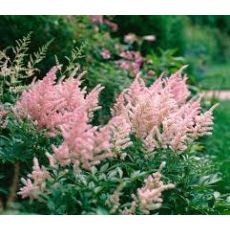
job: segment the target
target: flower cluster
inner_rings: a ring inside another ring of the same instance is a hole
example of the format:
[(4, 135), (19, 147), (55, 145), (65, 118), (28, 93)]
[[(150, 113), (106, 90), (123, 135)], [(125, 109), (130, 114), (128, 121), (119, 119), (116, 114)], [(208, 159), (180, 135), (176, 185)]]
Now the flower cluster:
[(125, 51), (120, 53), (121, 60), (116, 61), (116, 64), (121, 68), (127, 70), (130, 74), (130, 75), (134, 77), (138, 74), (143, 63), (143, 58), (140, 53), (141, 52), (135, 51)]
[(46, 183), (47, 179), (49, 179), (50, 176), (49, 173), (43, 166), (41, 168), (39, 165), (37, 158), (34, 158), (34, 161), (33, 170), (31, 174), (28, 174), (28, 179), (26, 180), (23, 178), (21, 179), (23, 184), (24, 184), (24, 188), (23, 186), (18, 193), (18, 194), (22, 196), (22, 198), (31, 197), (29, 198), (36, 199), (38, 196), (39, 192), (40, 192), (44, 191), (46, 187)]
[(61, 132), (64, 139), (63, 143), (57, 147), (53, 146), (54, 157), (62, 166), (67, 165), (71, 163), (76, 167), (80, 166), (81, 163), (83, 168), (89, 169), (93, 165), (98, 163), (102, 160), (113, 155), (110, 151), (110, 132), (108, 128), (104, 128), (98, 129), (95, 127), (93, 127), (87, 123), (88, 118), (87, 118), (86, 114), (81, 111), (77, 110), (70, 114), (68, 123), (61, 126)]
[(56, 73), (59, 67), (55, 66), (48, 73), (43, 79), (33, 83), (28, 90), (24, 91), (22, 95), (16, 104), (15, 109), (17, 113), (20, 117), (25, 117), (32, 121), (40, 127), (44, 127), (48, 129), (50, 135), (55, 135), (58, 133), (61, 126), (68, 123), (70, 115), (74, 113), (77, 110), (87, 114), (84, 115), (90, 117), (92, 113), (99, 108), (98, 103), (98, 96), (103, 88), (99, 86), (95, 87), (87, 96), (86, 94), (86, 90), (80, 88), (81, 83), (80, 79), (82, 74), (77, 78), (70, 77), (66, 80), (61, 79), (57, 81)]
[[(62, 134), (63, 142), (59, 147), (53, 146), (53, 154), (47, 154), (51, 167), (55, 168), (59, 165), (64, 166), (72, 164), (75, 169), (83, 168), (88, 170), (94, 165), (99, 163), (105, 158), (113, 156), (112, 149), (116, 152), (125, 148), (131, 144), (129, 137), (131, 127), (126, 123), (126, 119), (121, 115), (115, 116), (103, 127), (95, 127), (90, 124), (90, 119), (93, 115), (93, 112), (99, 108), (98, 103), (99, 92), (103, 89), (99, 86), (95, 87), (88, 95), (85, 89), (80, 90), (80, 78), (76, 78), (71, 77), (65, 81), (62, 79), (56, 83), (56, 75), (57, 67), (54, 67), (44, 78), (31, 85), (30, 89), (24, 92), (14, 108), (18, 116), (25, 117), (29, 119), (39, 126), (48, 129), (48, 133), (54, 135)], [(37, 159), (34, 159), (33, 173), (29, 175), (27, 180), (22, 179), (24, 186), (19, 193), (23, 198), (28, 196), (35, 198), (39, 191), (43, 190), (44, 181), (48, 178), (48, 173), (44, 168), (40, 168)]]
[[(62, 135), (63, 141), (59, 146), (53, 146), (53, 154), (47, 154), (50, 164), (51, 170), (60, 166), (64, 167), (71, 164), (75, 170), (84, 169), (89, 170), (106, 158), (120, 156), (121, 160), (125, 154), (125, 149), (132, 144), (130, 137), (130, 132), (138, 138), (142, 140), (148, 151), (153, 151), (158, 148), (169, 148), (176, 152), (181, 152), (185, 150), (192, 141), (200, 136), (209, 135), (212, 129), (212, 111), (214, 107), (204, 113), (201, 112), (200, 101), (193, 98), (189, 99), (190, 93), (186, 84), (186, 77), (182, 76), (182, 69), (168, 78), (160, 77), (150, 86), (146, 87), (144, 82), (138, 75), (132, 84), (119, 95), (112, 110), (112, 117), (106, 125), (98, 127), (94, 126), (90, 123), (93, 116), (93, 112), (99, 108), (98, 101), (99, 94), (102, 89), (100, 85), (95, 87), (92, 91), (87, 94), (86, 89), (80, 89), (81, 84), (80, 77), (77, 78), (71, 77), (65, 80), (61, 79), (57, 82), (56, 75), (57, 67), (54, 67), (47, 75), (44, 79), (33, 83), (29, 90), (24, 92), (16, 105), (16, 111), (19, 116), (26, 117), (38, 125), (47, 129), (50, 135)], [(137, 194), (133, 196), (133, 201), (129, 209), (124, 209), (121, 213), (128, 214), (132, 214), (139, 210), (143, 213), (148, 213), (152, 210), (160, 208), (163, 201), (161, 195), (163, 191), (173, 188), (173, 184), (164, 184), (161, 179), (161, 172), (162, 164), (159, 170), (148, 177), (145, 181), (145, 185), (137, 190)], [(33, 172), (29, 175), (27, 180), (23, 179), (24, 187), (20, 189), (19, 193), (23, 198), (28, 196), (35, 199), (39, 192), (44, 191), (46, 182), (50, 178), (52, 178), (45, 168), (39, 166), (37, 159), (34, 162)], [(112, 213), (119, 209), (119, 191), (112, 197)], [(133, 55), (125, 53), (124, 57), (128, 58)]]
[(92, 165), (98, 164), (102, 160), (113, 155), (111, 149), (122, 149), (126, 147), (130, 144), (129, 137), (130, 128), (125, 119), (121, 115), (113, 117), (108, 124), (103, 127), (95, 127), (90, 124), (90, 121), (93, 116), (93, 112), (99, 108), (98, 103), (98, 98), (102, 88), (99, 84), (91, 92), (87, 94), (85, 89), (80, 88), (81, 82), (80, 77), (76, 78), (71, 77), (66, 80), (61, 79), (57, 83), (56, 75), (57, 67), (54, 67), (43, 79), (33, 83), (29, 90), (25, 91), (17, 103), (15, 109), (19, 116), (26, 117), (34, 122), (40, 127), (48, 128), (48, 134), (55, 136), (59, 134), (63, 137), (63, 142), (59, 147), (53, 146), (54, 155), (50, 155), (49, 159), (52, 160), (52, 167), (56, 164), (64, 165), (73, 164), (75, 168), (82, 167), (89, 170)]
[(149, 211), (153, 210), (158, 209), (161, 207), (163, 200), (161, 197), (162, 192), (166, 190), (171, 189), (175, 187), (173, 184), (167, 184), (165, 185), (161, 180), (162, 174), (158, 171), (149, 176), (148, 177), (145, 181), (145, 185), (137, 190), (137, 195), (139, 203), (139, 206), (138, 206), (143, 213), (148, 214), (149, 214)]
[(130, 87), (122, 92), (119, 96), (113, 110), (113, 115), (123, 115), (131, 125), (133, 133), (144, 142), (147, 149), (151, 151), (157, 148), (168, 148), (180, 152), (186, 150), (188, 144), (200, 136), (212, 134), (211, 133), (213, 121), (212, 112), (215, 106), (208, 111), (204, 113), (201, 112), (201, 108), (199, 100), (192, 99), (188, 100), (190, 93), (186, 84), (186, 77), (183, 77), (181, 71), (179, 71), (167, 78), (161, 77), (153, 83), (150, 87), (146, 87), (144, 81), (139, 77), (137, 77)]
[(87, 123), (87, 116), (80, 111), (75, 111), (69, 118), (69, 122), (66, 124), (61, 126), (61, 133), (64, 139), (63, 143), (57, 147), (53, 146), (54, 158), (53, 162), (58, 162), (63, 166), (72, 163), (75, 168), (81, 168), (90, 169), (94, 165), (99, 163), (106, 158), (114, 156), (122, 150), (128, 147), (131, 143), (129, 136), (131, 129), (130, 125), (126, 121), (126, 120), (122, 115), (113, 117), (108, 124), (100, 128), (94, 127)]
[(130, 208), (126, 208), (123, 210), (123, 214), (135, 214), (137, 209), (139, 209), (142, 213), (147, 214), (148, 214), (153, 210), (158, 209), (161, 207), (163, 200), (161, 196), (163, 191), (170, 189), (172, 189), (176, 186), (173, 184), (164, 184), (161, 180), (161, 176), (162, 178), (161, 170), (166, 166), (165, 162), (162, 162), (157, 172), (156, 172), (151, 175), (150, 175), (145, 179), (145, 183), (143, 187), (137, 189), (137, 195), (132, 194), (133, 200), (131, 204)]

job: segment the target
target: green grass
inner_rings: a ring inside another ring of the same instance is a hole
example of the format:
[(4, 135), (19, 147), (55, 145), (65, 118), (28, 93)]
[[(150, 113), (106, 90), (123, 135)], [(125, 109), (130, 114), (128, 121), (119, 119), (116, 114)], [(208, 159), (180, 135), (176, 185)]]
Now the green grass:
[(207, 67), (202, 80), (201, 79), (200, 86), (201, 88), (207, 90), (230, 90), (230, 63), (226, 63), (226, 64), (217, 65), (211, 66), (211, 65)]
[(230, 191), (230, 101), (222, 101), (219, 106), (216, 110), (214, 114), (215, 120), (214, 130), (212, 136), (206, 139), (205, 144), (206, 147), (208, 152), (214, 157), (215, 162), (217, 165), (219, 169), (222, 174), (223, 180), (219, 183), (218, 190), (223, 191), (221, 192), (229, 193)]

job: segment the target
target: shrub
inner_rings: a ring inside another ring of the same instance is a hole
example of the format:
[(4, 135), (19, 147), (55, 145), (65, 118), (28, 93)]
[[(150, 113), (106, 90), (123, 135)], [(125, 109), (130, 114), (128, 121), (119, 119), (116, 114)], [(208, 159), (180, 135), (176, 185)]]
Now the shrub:
[[(49, 122), (42, 123), (48, 132), (54, 128), (63, 140), (59, 147), (53, 147), (53, 153), (48, 153), (49, 165), (41, 166), (35, 157), (32, 173), (28, 175), (28, 179), (22, 181), (24, 185), (19, 193), (23, 198), (30, 197), (36, 206), (31, 209), (38, 212), (36, 208), (42, 206), (44, 212), (55, 214), (87, 214), (91, 213), (106, 214), (146, 214), (160, 212), (166, 213), (170, 210), (166, 206), (172, 207), (177, 202), (182, 202), (181, 210), (175, 210), (175, 213), (187, 212), (192, 213), (196, 212), (197, 201), (192, 198), (194, 193), (201, 200), (205, 201), (205, 196), (210, 196), (210, 185), (219, 180), (219, 176), (211, 174), (211, 170), (202, 166), (203, 158), (196, 160), (192, 153), (192, 141), (198, 137), (210, 134), (212, 123), (212, 109), (202, 114), (199, 101), (193, 99), (188, 102), (189, 92), (180, 71), (167, 78), (161, 78), (149, 87), (145, 87), (144, 81), (138, 78), (126, 89), (118, 97), (113, 109), (113, 116), (107, 124), (98, 128), (90, 125), (91, 116), (88, 107), (92, 105), (97, 108), (97, 99), (100, 88), (97, 88), (83, 98), (85, 91), (80, 91), (78, 79), (68, 79), (54, 83), (56, 73), (52, 70), (42, 81), (36, 83), (27, 91), (23, 93), (16, 106), (19, 116), (26, 117), (38, 126), (41, 124), (37, 118), (38, 113), (45, 114), (40, 110), (34, 113), (35, 108), (29, 104), (47, 104), (46, 114), (60, 117), (57, 122), (51, 128)], [(164, 204), (163, 191), (176, 187), (176, 191), (171, 199), (165, 198), (168, 203)], [(213, 206), (205, 203), (205, 207), (199, 208), (198, 213), (213, 212)], [(72, 109), (72, 104), (64, 99), (74, 94), (73, 103), (80, 103)], [(178, 196), (183, 195), (183, 199), (191, 199), (188, 207), (183, 200), (178, 200)], [(50, 88), (47, 93), (38, 89), (43, 84)], [(191, 180), (183, 193), (181, 186), (185, 186), (185, 177)], [(208, 175), (202, 173), (202, 169), (207, 170)], [(208, 178), (213, 178), (211, 182), (204, 182)], [(50, 117), (44, 117), (44, 121), (49, 121)], [(198, 171), (193, 172), (187, 171), (192, 168)], [(193, 187), (194, 180), (197, 184), (198, 188)], [(52, 79), (51, 84), (47, 84), (48, 79)], [(68, 85), (72, 90), (64, 90)], [(84, 98), (90, 100), (85, 103)], [(208, 200), (214, 200), (211, 196)], [(201, 190), (198, 186), (203, 186)], [(51, 92), (52, 98), (48, 92)]]

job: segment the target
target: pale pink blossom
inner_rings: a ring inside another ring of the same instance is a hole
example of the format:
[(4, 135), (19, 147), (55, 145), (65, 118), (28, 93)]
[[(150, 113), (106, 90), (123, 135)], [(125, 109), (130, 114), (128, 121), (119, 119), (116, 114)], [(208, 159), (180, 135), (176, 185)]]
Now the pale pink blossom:
[(51, 167), (63, 166), (71, 164), (82, 168), (89, 169), (94, 165), (99, 163), (104, 159), (113, 156), (113, 149), (117, 150), (126, 148), (130, 143), (129, 138), (130, 126), (122, 116), (116, 116), (112, 118), (108, 124), (103, 127), (95, 127), (90, 124), (94, 112), (100, 108), (98, 102), (99, 94), (103, 88), (99, 85), (94, 88), (91, 92), (87, 93), (85, 88), (83, 89), (80, 88), (81, 84), (80, 77), (76, 78), (71, 77), (65, 80), (56, 80), (56, 75), (57, 67), (54, 67), (43, 80), (40, 80), (32, 84), (28, 90), (24, 92), (19, 100), (16, 104), (15, 109), (19, 116), (28, 118), (40, 127), (44, 127), (48, 130), (48, 134), (53, 136), (58, 135), (62, 135), (63, 141), (60, 146), (53, 146), (53, 154), (47, 154)]
[(189, 144), (194, 140), (201, 136), (211, 134), (213, 119), (212, 114), (213, 108), (202, 114), (199, 100), (189, 100), (190, 93), (186, 84), (186, 78), (182, 77), (181, 70), (167, 78), (159, 77), (150, 87), (146, 87), (144, 82), (140, 77), (136, 77), (135, 81), (131, 84), (129, 88), (124, 90), (118, 98), (112, 111), (114, 115), (123, 115), (131, 125), (132, 132), (143, 141), (148, 150), (152, 151), (158, 148), (169, 148), (175, 151), (180, 152), (186, 150)]
[(163, 202), (163, 200), (161, 196), (163, 191), (176, 187), (172, 184), (167, 184), (165, 185), (161, 180), (162, 174), (158, 171), (149, 176), (148, 177), (145, 181), (145, 185), (137, 190), (137, 199), (139, 204), (138, 206), (141, 211), (146, 214), (149, 214), (150, 211), (160, 208)]
[(20, 188), (20, 191), (16, 194), (20, 195), (23, 199), (24, 198), (30, 197), (32, 199), (36, 199), (38, 196), (38, 192), (39, 194), (40, 190), (39, 186), (35, 185), (31, 180), (32, 179), (26, 179), (26, 181), (23, 177), (21, 180), (21, 181), (24, 186)]
[(86, 114), (79, 110), (76, 110), (69, 118), (69, 122), (61, 126), (61, 133), (64, 139), (63, 143), (58, 147), (53, 146), (54, 157), (59, 164), (63, 165), (67, 165), (71, 163), (78, 166), (86, 169), (90, 169), (90, 167), (99, 163), (106, 158), (114, 156), (113, 150), (118, 151), (127, 148), (131, 143), (129, 137), (130, 127), (125, 118), (121, 116), (116, 116), (111, 119), (108, 124), (103, 127), (93, 127), (87, 123), (87, 118)]
[(101, 55), (103, 59), (110, 59), (111, 58), (111, 54), (109, 50), (108, 49), (104, 49), (101, 51)]
[(34, 160), (33, 170), (31, 174), (28, 174), (28, 180), (22, 179), (22, 183), (24, 184), (24, 187), (20, 188), (20, 191), (17, 193), (22, 196), (22, 198), (30, 197), (31, 198), (37, 198), (37, 197), (39, 193), (40, 192), (44, 191), (46, 182), (50, 177), (49, 172), (42, 166), (41, 168), (38, 162), (37, 158), (34, 158), (33, 162)]
[(153, 35), (147, 35), (142, 37), (143, 39), (144, 40), (152, 42), (156, 40), (156, 37)]
[(47, 75), (43, 79), (33, 83), (28, 90), (24, 91), (16, 104), (15, 109), (17, 114), (22, 117), (25, 117), (32, 121), (39, 127), (43, 127), (47, 129), (50, 135), (55, 135), (59, 132), (60, 126), (68, 122), (69, 116), (74, 110), (78, 109), (86, 112), (89, 118), (93, 112), (101, 107), (98, 106), (98, 97), (100, 93), (103, 88), (99, 85), (94, 88), (88, 95), (86, 90), (80, 88), (81, 84), (80, 77), (76, 78), (71, 77), (65, 80), (61, 80), (57, 82), (56, 73), (58, 69), (57, 67), (53, 67)]
[(94, 24), (98, 24), (96, 25), (100, 24), (98, 25), (103, 24), (103, 15), (92, 15), (90, 16), (89, 16), (91, 20), (91, 22)]
[(131, 131), (131, 127), (130, 124), (123, 115), (118, 115), (120, 116), (114, 116), (109, 122), (106, 127), (109, 129), (111, 137), (110, 138), (110, 142), (112, 146), (112, 149), (114, 149), (118, 151), (125, 149), (133, 143), (130, 140), (130, 139), (129, 135)]
[(133, 51), (124, 51), (120, 53), (120, 57), (122, 57), (122, 59), (115, 62), (119, 67), (123, 69), (128, 71), (130, 74), (130, 75), (135, 77), (140, 71), (140, 69), (143, 63), (143, 58), (140, 53), (141, 52)]
[(138, 39), (136, 35), (132, 33), (130, 33), (124, 36), (124, 42), (127, 43), (133, 43), (137, 41)]
[(162, 192), (169, 189), (174, 189), (175, 185), (170, 183), (165, 185), (161, 179), (162, 175), (161, 170), (165, 167), (166, 163), (162, 162), (157, 172), (154, 173), (146, 178), (144, 182), (145, 183), (143, 187), (137, 189), (137, 193), (136, 195), (132, 194), (131, 196), (133, 199), (129, 208), (125, 208), (122, 213), (126, 215), (135, 214), (137, 209), (138, 209), (144, 214), (148, 214), (153, 210), (158, 209), (162, 206), (163, 200), (162, 196)]

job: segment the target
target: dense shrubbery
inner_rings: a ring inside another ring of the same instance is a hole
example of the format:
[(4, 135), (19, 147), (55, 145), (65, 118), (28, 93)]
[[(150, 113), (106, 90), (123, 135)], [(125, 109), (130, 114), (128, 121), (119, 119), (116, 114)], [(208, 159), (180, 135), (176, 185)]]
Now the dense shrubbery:
[[(202, 144), (198, 142), (202, 136), (211, 134), (213, 121), (212, 112), (214, 107), (205, 111), (201, 108), (200, 101), (188, 88), (182, 66), (187, 62), (184, 58), (175, 56), (175, 50), (163, 50), (157, 55), (150, 51), (144, 56), (145, 43), (154, 44), (156, 38), (151, 33), (125, 36), (125, 41), (121, 42), (110, 34), (118, 29), (110, 17), (93, 16), (91, 17), (66, 17), (62, 19), (69, 27), (74, 25), (77, 30), (67, 35), (70, 39), (72, 35), (76, 40), (74, 49), (68, 48), (68, 57), (62, 58), (66, 53), (56, 42), (43, 46), (35, 52), (29, 35), (18, 41), (15, 48), (1, 52), (0, 61), (0, 85), (1, 89), (0, 120), (0, 203), (3, 212), (54, 214), (202, 214), (220, 214), (229, 212), (229, 205), (226, 201), (228, 194), (220, 194), (216, 185), (221, 179), (222, 175), (218, 172), (214, 161), (206, 152)], [(46, 60), (45, 56), (48, 46), (58, 57)], [(48, 64), (53, 67), (45, 77), (41, 77)], [(42, 72), (37, 66), (43, 67)], [(171, 18), (177, 24), (177, 19)], [(24, 178), (21, 183), (18, 178)], [(161, 72), (165, 73), (159, 78)], [(38, 79), (32, 80), (37, 75)]]

